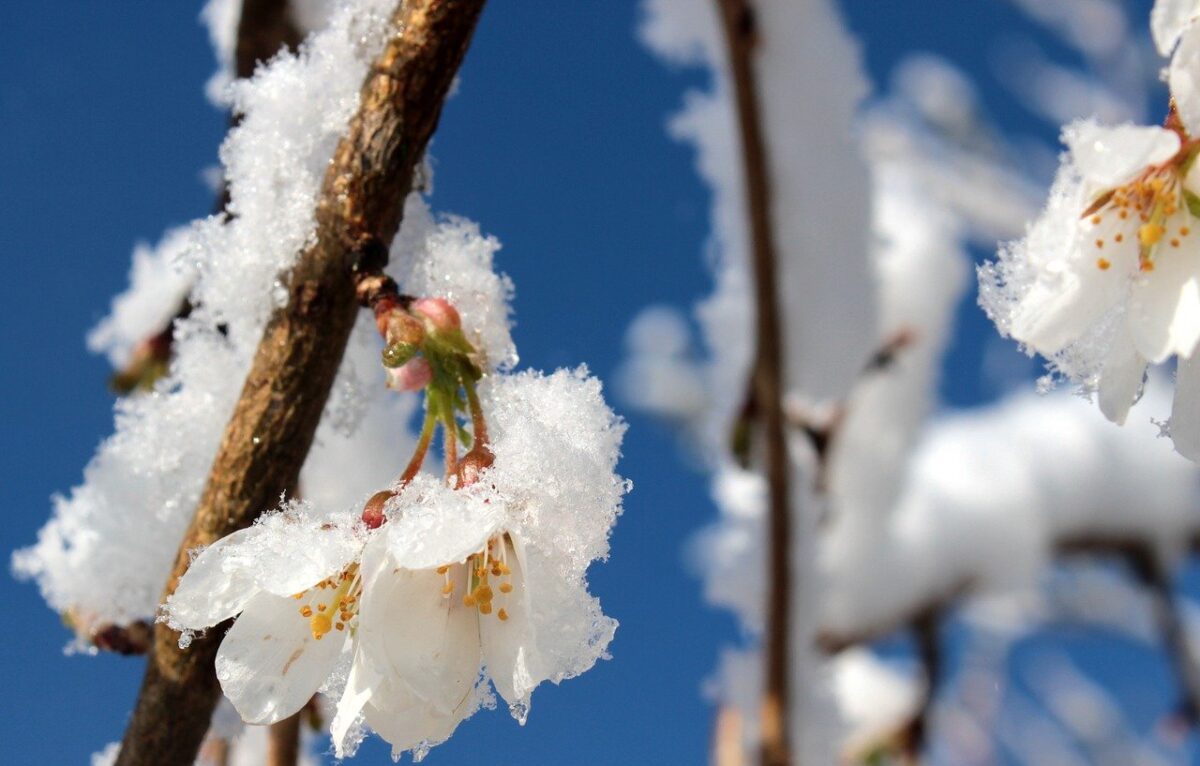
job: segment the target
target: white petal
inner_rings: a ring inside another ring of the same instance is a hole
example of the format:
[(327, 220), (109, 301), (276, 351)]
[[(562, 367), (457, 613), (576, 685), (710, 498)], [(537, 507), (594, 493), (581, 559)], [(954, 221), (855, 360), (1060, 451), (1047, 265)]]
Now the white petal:
[(257, 591), (250, 573), (242, 568), (227, 566), (227, 555), (256, 536), (258, 531), (252, 527), (234, 533), (210, 545), (198, 555), (180, 580), (175, 592), (163, 606), (170, 626), (176, 629), (200, 630), (217, 624), (238, 614)]
[(1014, 338), (1046, 356), (1051, 356), (1077, 340), (1124, 297), (1128, 288), (1128, 276), (1121, 264), (1114, 263), (1108, 270), (1099, 269), (1092, 258), (1084, 261), (1084, 255), (1078, 255), (1072, 263), (1045, 272), (1022, 299), (1013, 314), (1010, 332)]
[(1122, 321), (1104, 363), (1099, 384), (1099, 405), (1102, 412), (1108, 419), (1119, 425), (1124, 424), (1129, 409), (1141, 395), (1147, 362), (1138, 352), (1130, 336), (1127, 324)]
[(1157, 0), (1151, 12), (1150, 22), (1152, 34), (1159, 53), (1163, 56), (1169, 56), (1177, 41), (1197, 12), (1199, 3), (1195, 0)]
[(464, 715), (481, 666), (478, 621), (475, 610), (462, 606), (461, 600), (465, 584), (464, 568), (457, 564), (451, 569), (457, 580), (455, 592), (448, 597), (443, 594), (444, 577), (433, 570), (410, 570), (395, 566), (395, 562), (382, 546), (370, 545), (363, 556), (364, 586), (359, 615), (359, 651), (389, 679), (401, 683), (438, 713)]
[(1193, 24), (1183, 33), (1170, 65), (1168, 79), (1170, 92), (1185, 126), (1194, 134), (1200, 126), (1200, 81), (1198, 81), (1200, 61), (1200, 25)]
[(336, 712), (329, 728), (336, 757), (341, 759), (346, 757), (346, 747), (349, 734), (360, 714), (369, 701), (375, 688), (382, 682), (383, 676), (364, 656), (361, 651), (357, 651), (354, 658), (344, 691), (336, 706)]
[(461, 715), (440, 714), (429, 707), (427, 703), (414, 695), (401, 684), (384, 682), (375, 692), (363, 710), (366, 721), (371, 728), (392, 745), (393, 758), (420, 745), (435, 745), (448, 739), (462, 719)]
[[(527, 710), (530, 693), (545, 678), (537, 671), (535, 630), (530, 619), (530, 595), (524, 575), (524, 554), (519, 547), (515, 549), (506, 540), (507, 562), (511, 570), (510, 582), (513, 586), (512, 592), (506, 595), (496, 591), (494, 605), (496, 610), (490, 615), (480, 615), (480, 632), (483, 650), (483, 658), (488, 674), (501, 697), (512, 706), (517, 706)], [(501, 622), (497, 615), (500, 608), (504, 608), (508, 619)]]
[(301, 709), (328, 677), (345, 643), (345, 632), (332, 631), (319, 640), (313, 638), (309, 621), (299, 614), (300, 601), (261, 592), (250, 601), (221, 644), (216, 660), (216, 672), (225, 694), (245, 721), (252, 724), (269, 724), (285, 718)]
[(1175, 395), (1170, 420), (1170, 432), (1176, 451), (1194, 462), (1200, 462), (1200, 354), (1194, 354), (1191, 359), (1180, 359), (1177, 370)]
[(1127, 183), (1145, 167), (1161, 163), (1171, 158), (1180, 149), (1180, 141), (1176, 132), (1159, 127), (1126, 125), (1111, 127), (1098, 125), (1090, 120), (1072, 124), (1064, 130), (1063, 140), (1067, 145), (1080, 172), (1086, 180), (1099, 189), (1113, 188)]
[(1160, 363), (1172, 354), (1189, 356), (1200, 336), (1200, 243), (1194, 235), (1184, 239), (1185, 247), (1173, 248), (1161, 243), (1154, 258), (1154, 269), (1135, 280), (1130, 299), (1128, 321), (1133, 340), (1140, 353), (1151, 363)]

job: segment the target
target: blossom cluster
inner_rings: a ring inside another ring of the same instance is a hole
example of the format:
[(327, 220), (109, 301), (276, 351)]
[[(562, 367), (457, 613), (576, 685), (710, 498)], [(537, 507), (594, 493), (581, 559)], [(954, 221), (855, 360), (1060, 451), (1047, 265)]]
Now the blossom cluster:
[[(168, 604), (158, 604), (179, 540), (192, 513), (266, 320), (286, 297), (282, 279), (314, 229), (313, 212), (329, 157), (357, 106), (362, 79), (389, 34), (390, 0), (313, 0), (295, 3), (307, 38), (295, 53), (281, 52), (248, 79), (230, 81), (227, 70), (214, 78), (209, 93), (241, 116), (221, 150), (229, 196), (228, 211), (171, 231), (156, 248), (136, 251), (130, 287), (88, 341), (118, 366), (136, 370), (128, 396), (118, 401), (114, 436), (100, 445), (79, 486), (55, 501), (55, 511), (34, 545), (15, 555), (17, 573), (36, 579), (50, 605), (67, 616), (83, 647), (93, 643), (99, 629), (160, 618), (180, 631), (182, 641), (236, 617), (220, 648), (217, 670), (224, 692), (247, 723), (265, 724), (297, 712), (320, 690), (339, 701), (333, 721), (339, 754), (350, 754), (369, 726), (401, 751), (425, 752), (497, 692), (523, 721), (535, 686), (583, 673), (605, 655), (616, 626), (587, 591), (586, 569), (608, 553), (608, 537), (629, 485), (614, 472), (625, 427), (605, 403), (599, 382), (583, 367), (547, 374), (510, 372), (518, 359), (510, 332), (512, 283), (492, 265), (499, 243), (468, 219), (433, 215), (425, 198), (432, 170), (421, 167), (421, 188), (409, 196), (386, 270), (397, 291), (355, 326), (298, 486), (298, 496), (250, 526), (199, 552)], [(224, 58), (229, 59), (237, 2), (210, 0), (205, 15)], [(444, 455), (441, 477), (427, 470), (438, 430)], [(411, 427), (424, 398), (420, 432)]]
[(1200, 26), (1194, 1), (1159, 0), (1152, 11), (1151, 28), (1160, 53), (1171, 58), (1166, 74), (1173, 101), (1163, 126), (1101, 125), (1088, 120), (1070, 124), (1062, 135), (1067, 148), (1044, 213), (1032, 224), (1024, 238), (1001, 249), (998, 260), (980, 269), (981, 303), (1003, 333), (1050, 360), (1053, 371), (1098, 394), (1101, 411), (1113, 422), (1123, 423), (1132, 405), (1141, 397), (1148, 366), (1177, 360), (1177, 382), (1168, 431), (1179, 453), (1200, 461), (1200, 360), (1195, 353), (1200, 334), (1200, 204), (1194, 167), (1200, 148), (1200, 85), (1195, 76), (1200, 59)]
[[(613, 473), (623, 427), (603, 402), (598, 384), (584, 370), (485, 376), (456, 309), (446, 299), (393, 299), (376, 305), (377, 326), (387, 343), (382, 356), (391, 387), (425, 391), (425, 419), (412, 459), (396, 482), (372, 496), (361, 512), (320, 513), (308, 504), (293, 502), (200, 552), (163, 608), (163, 618), (189, 643), (192, 634), (238, 616), (219, 648), (215, 671), (225, 693), (246, 723), (269, 724), (296, 713), (320, 690), (339, 698), (331, 728), (338, 757), (353, 753), (367, 726), (392, 744), (394, 756), (410, 750), (419, 756), (450, 736), (460, 722), (491, 700), (487, 681), (523, 724), (534, 688), (547, 679), (556, 682), (587, 670), (603, 655), (617, 625), (588, 593), (584, 573), (591, 561), (607, 554), (607, 537), (627, 484)], [(438, 425), (445, 451), (443, 479), (421, 469)], [(458, 422), (459, 413), (469, 416), (470, 430)]]

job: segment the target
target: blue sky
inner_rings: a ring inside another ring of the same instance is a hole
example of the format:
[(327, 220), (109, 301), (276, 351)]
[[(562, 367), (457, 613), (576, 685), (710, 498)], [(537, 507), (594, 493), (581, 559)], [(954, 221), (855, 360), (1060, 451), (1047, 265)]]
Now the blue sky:
[[(0, 282), (4, 372), (0, 402), (0, 482), (6, 510), (0, 548), (6, 552), (31, 542), (49, 512), (48, 497), (77, 483), (96, 444), (112, 430), (107, 362), (87, 354), (82, 338), (125, 284), (132, 245), (211, 210), (212, 195), (199, 176), (214, 161), (226, 120), (203, 99), (202, 87), (215, 64), (194, 3), (11, 0), (0, 5), (0, 243), (6, 278)], [(491, 0), (483, 18), (456, 97), (447, 105), (436, 140), (435, 209), (469, 216), (504, 243), (498, 263), (517, 283), (515, 335), (524, 365), (545, 369), (587, 362), (604, 380), (613, 380), (628, 319), (643, 305), (664, 301), (685, 308), (708, 288), (699, 257), (707, 231), (707, 193), (692, 171), (690, 150), (668, 140), (662, 127), (696, 74), (669, 71), (644, 52), (633, 35), (638, 10), (633, 0)], [(431, 756), (430, 763), (485, 762), (696, 764), (705, 761), (712, 713), (699, 691), (722, 645), (737, 637), (731, 618), (707, 608), (682, 563), (682, 542), (714, 515), (702, 476), (688, 467), (669, 431), (626, 410), (631, 426), (621, 469), (636, 485), (614, 534), (611, 561), (592, 570), (593, 590), (621, 624), (609, 660), (575, 681), (537, 691), (528, 725), (521, 729), (502, 712), (479, 714)], [(0, 577), (6, 610), (14, 618), (0, 662), (5, 680), (2, 763), (77, 763), (119, 736), (141, 677), (140, 660), (62, 655), (68, 634), (30, 585)], [(992, 42), (1011, 34), (1040, 34), (1002, 0), (852, 0), (844, 6), (879, 91), (896, 61), (912, 49), (941, 52), (977, 79), (989, 116), (1003, 129), (1052, 141), (1055, 131), (1027, 115), (992, 76)], [(994, 331), (969, 301), (947, 370), (944, 398), (956, 407), (976, 404), (996, 394), (980, 381), (980, 361)], [(1160, 659), (1108, 643), (1082, 651), (1104, 670), (1118, 654), (1126, 669), (1113, 677), (1154, 704), (1168, 682)], [(384, 748), (370, 745), (358, 762), (385, 762)]]

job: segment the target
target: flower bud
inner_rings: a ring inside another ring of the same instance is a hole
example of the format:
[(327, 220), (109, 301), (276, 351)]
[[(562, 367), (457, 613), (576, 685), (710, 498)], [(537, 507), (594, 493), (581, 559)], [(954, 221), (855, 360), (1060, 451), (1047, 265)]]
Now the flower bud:
[(494, 462), (494, 456), (488, 448), (477, 445), (461, 458), (458, 464), (457, 475), (459, 488), (469, 486), (477, 482), (484, 470), (491, 466)]
[(370, 529), (375, 529), (381, 526), (386, 520), (385, 507), (387, 503), (395, 494), (389, 490), (385, 490), (376, 493), (368, 500), (363, 509), (361, 518), (365, 525)]
[(461, 328), (461, 319), (459, 314), (452, 304), (443, 298), (423, 298), (414, 302), (411, 307), (413, 312), (426, 318), (437, 332), (447, 332)]
[(432, 367), (424, 357), (417, 357), (406, 362), (398, 367), (388, 369), (388, 386), (394, 389), (402, 391), (419, 391), (423, 389), (432, 381), (433, 375)]
[(384, 336), (388, 343), (404, 343), (419, 347), (425, 338), (425, 330), (422, 321), (402, 309), (397, 309), (388, 315)]
[(382, 363), (387, 368), (397, 368), (403, 365), (412, 359), (415, 355), (418, 349), (415, 345), (404, 343), (393, 343), (384, 348), (382, 355)]

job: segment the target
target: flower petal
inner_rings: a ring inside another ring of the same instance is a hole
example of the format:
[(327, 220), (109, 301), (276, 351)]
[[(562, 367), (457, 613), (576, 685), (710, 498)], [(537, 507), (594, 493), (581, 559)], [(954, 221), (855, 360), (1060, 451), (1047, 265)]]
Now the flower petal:
[(1200, 354), (1193, 354), (1192, 358), (1179, 360), (1176, 377), (1175, 395), (1170, 420), (1170, 434), (1177, 452), (1195, 462), (1200, 462)]
[(1119, 425), (1123, 425), (1130, 407), (1141, 397), (1147, 362), (1137, 351), (1125, 322), (1121, 322), (1104, 363), (1099, 383), (1099, 405), (1102, 412), (1109, 420)]
[(330, 726), (330, 733), (336, 757), (340, 759), (347, 757), (347, 746), (350, 733), (356, 721), (371, 698), (374, 691), (383, 680), (382, 674), (371, 664), (362, 651), (357, 651), (355, 655), (343, 694), (338, 701), (335, 714)]
[(1188, 237), (1181, 248), (1169, 248), (1161, 244), (1154, 258), (1154, 270), (1135, 280), (1130, 299), (1128, 320), (1132, 338), (1139, 352), (1151, 363), (1160, 363), (1173, 353), (1182, 356), (1190, 355), (1200, 336), (1200, 244), (1195, 237)]
[(1068, 147), (1075, 164), (1084, 178), (1098, 189), (1110, 189), (1127, 183), (1139, 172), (1148, 166), (1166, 162), (1180, 149), (1180, 137), (1173, 131), (1155, 126), (1138, 126), (1132, 125), (1102, 126), (1090, 121), (1081, 121), (1068, 126), (1063, 132), (1063, 141)]
[(176, 589), (163, 606), (169, 626), (177, 630), (198, 630), (215, 625), (238, 614), (257, 591), (250, 573), (239, 567), (229, 566), (227, 561), (229, 554), (256, 537), (259, 531), (252, 527), (231, 534), (207, 547), (195, 558), (180, 580)]
[(405, 751), (422, 746), (431, 746), (447, 740), (464, 718), (460, 715), (441, 714), (431, 709), (426, 702), (414, 695), (401, 684), (385, 682), (378, 687), (363, 710), (366, 722), (377, 733), (392, 745), (392, 755), (395, 760)]
[(512, 708), (523, 716), (528, 709), (528, 703), (531, 692), (545, 677), (537, 672), (535, 630), (530, 618), (529, 594), (524, 574), (524, 551), (512, 545), (506, 536), (505, 543), (508, 564), (511, 570), (510, 581), (514, 589), (508, 594), (496, 593), (495, 608), (505, 610), (507, 620), (498, 620), (498, 611), (480, 617), (480, 633), (483, 651), (483, 659), (489, 676), (498, 693)]
[[(1168, 75), (1169, 88), (1179, 114), (1185, 126), (1194, 133), (1200, 126), (1200, 82), (1197, 78), (1200, 64), (1200, 25), (1192, 24), (1183, 33), (1170, 65)], [(1195, 13), (1194, 1), (1191, 13)]]
[(465, 569), (460, 564), (452, 567), (452, 576), (457, 576), (456, 591), (450, 596), (443, 595), (444, 577), (433, 570), (411, 570), (396, 566), (388, 549), (381, 545), (369, 545), (363, 556), (364, 587), (359, 616), (359, 651), (390, 680), (395, 679), (440, 714), (464, 714), (480, 669), (480, 647), (476, 610), (462, 606), (461, 600), (465, 584)]
[(1128, 276), (1121, 264), (1115, 264), (1109, 269), (1099, 269), (1093, 261), (1084, 262), (1080, 254), (1070, 263), (1065, 262), (1044, 271), (1037, 282), (1033, 284), (1014, 311), (1010, 330), (1012, 337), (1046, 356), (1052, 356), (1076, 341), (1124, 297), (1128, 288)]
[(1176, 43), (1197, 13), (1199, 3), (1195, 0), (1157, 0), (1151, 12), (1150, 20), (1152, 35), (1159, 53), (1163, 56), (1169, 56)]
[(269, 724), (280, 720), (300, 710), (328, 677), (345, 643), (346, 633), (334, 631), (317, 640), (312, 635), (309, 621), (300, 616), (296, 599), (260, 593), (250, 601), (221, 644), (216, 659), (216, 672), (225, 694), (245, 721), (252, 724)]

